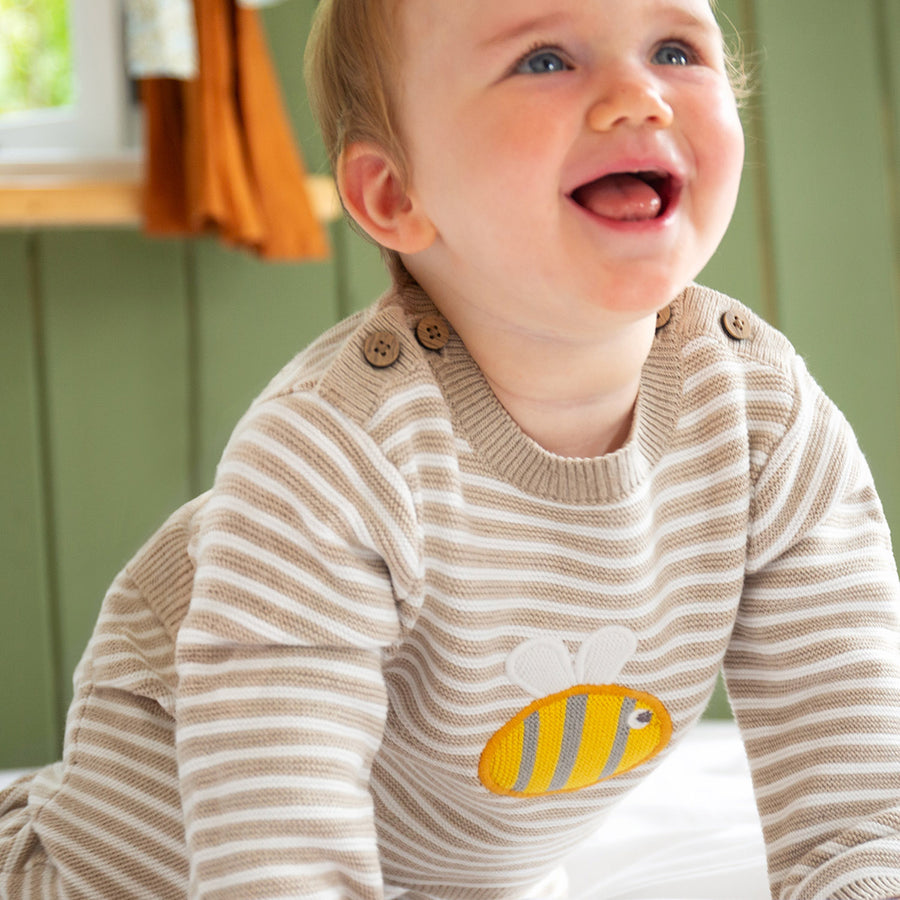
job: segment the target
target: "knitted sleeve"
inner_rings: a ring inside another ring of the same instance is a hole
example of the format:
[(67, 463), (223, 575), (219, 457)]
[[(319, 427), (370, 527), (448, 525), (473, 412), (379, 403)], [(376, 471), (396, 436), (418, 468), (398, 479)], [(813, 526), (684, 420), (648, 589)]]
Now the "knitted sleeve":
[(745, 591), (726, 661), (728, 688), (749, 754), (768, 853), (773, 896), (785, 900), (857, 900), (900, 896), (900, 590), (887, 527), (867, 466), (849, 427), (797, 361), (795, 370), (796, 396), (786, 424), (761, 467), (754, 494)]
[(196, 545), (197, 573), (190, 609), (179, 633), (176, 660), (180, 687), (176, 711), (176, 744), (191, 871), (190, 896), (224, 898), (345, 898), (375, 900), (383, 895), (368, 779), (370, 766), (380, 741), (387, 709), (380, 652), (398, 638), (400, 628), (395, 590), (417, 565), (413, 509), (406, 487), (367, 438), (316, 397), (287, 397), (260, 405), (239, 427), (221, 463)]

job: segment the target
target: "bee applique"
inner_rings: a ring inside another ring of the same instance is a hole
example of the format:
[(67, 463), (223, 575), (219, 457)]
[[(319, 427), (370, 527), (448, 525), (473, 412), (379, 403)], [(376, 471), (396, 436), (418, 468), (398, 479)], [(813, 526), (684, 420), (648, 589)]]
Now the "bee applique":
[(519, 645), (508, 658), (506, 668), (509, 679), (537, 699), (515, 716), (489, 739), (479, 763), (479, 780), (492, 792), (511, 796), (533, 796), (581, 789), (630, 770), (652, 758), (668, 744), (672, 729), (670, 715), (660, 700), (655, 696), (614, 683), (628, 659), (632, 657), (638, 645), (634, 633), (622, 626), (608, 626), (590, 635), (580, 647), (574, 661), (560, 638), (536, 638)]

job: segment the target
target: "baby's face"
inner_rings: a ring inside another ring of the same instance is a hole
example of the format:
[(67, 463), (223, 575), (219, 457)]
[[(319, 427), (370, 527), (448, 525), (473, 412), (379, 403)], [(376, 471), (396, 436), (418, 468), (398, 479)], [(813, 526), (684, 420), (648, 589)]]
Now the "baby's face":
[(743, 158), (743, 136), (725, 64), (721, 34), (705, 0), (404, 0), (399, 4), (404, 62), (400, 100), (401, 127), (407, 144), (411, 190), (435, 226), (439, 237), (420, 264), (437, 266), (438, 278), (471, 279), (470, 288), (514, 287), (520, 315), (546, 315), (549, 295), (562, 315), (582, 303), (646, 313), (663, 305), (701, 270), (718, 245), (734, 210)]

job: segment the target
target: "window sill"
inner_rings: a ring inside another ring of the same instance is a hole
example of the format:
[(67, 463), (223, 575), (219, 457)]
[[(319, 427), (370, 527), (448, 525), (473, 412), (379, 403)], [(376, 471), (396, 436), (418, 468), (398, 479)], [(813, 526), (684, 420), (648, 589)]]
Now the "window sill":
[[(139, 161), (126, 158), (87, 164), (54, 166), (38, 163), (0, 164), (0, 228), (105, 226), (138, 227), (141, 222), (141, 173)], [(320, 220), (327, 223), (340, 218), (341, 208), (333, 180), (328, 176), (308, 175), (308, 186), (312, 203)]]

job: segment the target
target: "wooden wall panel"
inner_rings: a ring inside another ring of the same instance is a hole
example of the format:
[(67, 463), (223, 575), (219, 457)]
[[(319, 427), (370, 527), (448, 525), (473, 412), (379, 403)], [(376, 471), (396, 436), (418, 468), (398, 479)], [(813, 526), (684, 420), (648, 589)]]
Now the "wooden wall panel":
[[(883, 124), (884, 155), (886, 163), (886, 199), (888, 206), (888, 234), (890, 241), (889, 251), (893, 261), (893, 323), (894, 361), (900, 372), (900, 4), (894, 0), (876, 0), (877, 16), (875, 22), (881, 93), (881, 106), (884, 115)], [(885, 465), (890, 468), (882, 491), (893, 528), (895, 556), (900, 562), (900, 440), (896, 440), (896, 430), (884, 437), (884, 448), (876, 466), (880, 475)], [(900, 420), (900, 379), (892, 386), (888, 385), (886, 403), (889, 410), (888, 422)], [(891, 332), (887, 322), (884, 330)]]
[(3, 618), (0, 641), (0, 767), (21, 767), (56, 757), (58, 741), (49, 571), (46, 547), (45, 495), (43, 482), (39, 384), (37, 379), (39, 338), (34, 331), (28, 236), (20, 234), (0, 234), (3, 286), (0, 297), (0, 420), (3, 424), (0, 445), (0, 575), (0, 610)]
[(382, 260), (379, 248), (363, 238), (345, 221), (341, 221), (332, 228), (333, 239), (340, 262), (337, 270), (340, 314), (344, 317), (367, 307), (389, 286), (390, 280)]
[[(884, 126), (885, 155), (888, 167), (890, 214), (891, 212), (894, 261), (894, 285), (895, 299), (900, 297), (900, 4), (894, 0), (877, 0), (876, 38), (881, 84), (883, 109), (885, 113)], [(895, 305), (897, 341), (900, 346), (900, 301)]]
[(197, 368), (196, 421), (198, 432), (198, 476), (195, 489), (199, 492), (211, 485), (215, 467), (232, 429), (251, 401), (285, 363), (339, 318), (334, 263), (277, 264), (265, 263), (208, 241), (194, 247), (197, 317), (197, 341), (194, 357)]
[(892, 230), (889, 196), (894, 173), (885, 152), (883, 91), (875, 49), (878, 24), (874, 0), (849, 3), (842, 0), (758, 0), (758, 21), (765, 62), (762, 87), (774, 235), (774, 264), (780, 325), (807, 359), (810, 369), (853, 424), (873, 470), (895, 532), (900, 534), (900, 403), (900, 358), (897, 342), (897, 297), (892, 265), (898, 250)]
[(129, 230), (44, 233), (40, 243), (41, 286), (47, 360), (47, 414), (50, 425), (50, 454), (57, 555), (55, 561), (61, 636), (62, 695), (68, 697), (72, 672), (90, 634), (102, 597), (116, 573), (168, 512), (181, 502), (188, 492), (188, 356), (183, 248), (178, 243), (150, 241)]

